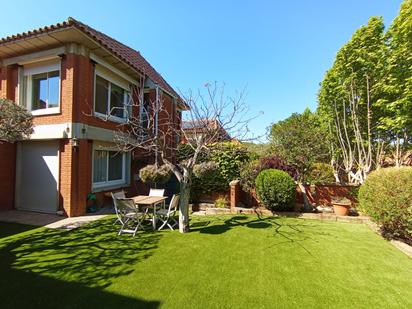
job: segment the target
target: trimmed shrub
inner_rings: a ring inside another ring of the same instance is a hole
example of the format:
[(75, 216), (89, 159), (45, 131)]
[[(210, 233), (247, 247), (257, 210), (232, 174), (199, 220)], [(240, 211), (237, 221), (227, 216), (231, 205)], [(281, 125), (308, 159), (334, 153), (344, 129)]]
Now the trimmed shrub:
[(256, 192), (259, 199), (267, 208), (273, 211), (289, 210), (293, 209), (295, 200), (296, 192), (296, 185), (292, 177), (287, 173), (283, 171), (274, 169), (266, 169), (259, 173), (259, 174), (256, 178)]
[(314, 163), (311, 167), (311, 168), (307, 176), (307, 179), (308, 183), (315, 184), (326, 184), (335, 183), (334, 171), (331, 165), (330, 164), (322, 163)]
[(140, 170), (139, 172), (139, 176), (144, 183), (159, 184), (163, 184), (169, 181), (170, 178), (172, 173), (171, 169), (166, 165), (158, 166), (154, 164), (155, 165), (148, 165)]
[(255, 180), (257, 176), (262, 170), (269, 169), (274, 169), (281, 170), (286, 172), (295, 179), (297, 178), (297, 173), (295, 169), (289, 165), (284, 162), (280, 157), (276, 156), (267, 156), (259, 159), (261, 160), (255, 160), (251, 161), (246, 164), (242, 165), (240, 172), (240, 183), (243, 190), (247, 192), (252, 192), (255, 187)]
[(399, 168), (386, 168), (375, 171), (368, 175), (366, 180), (359, 189), (359, 207), (361, 211), (370, 216), (372, 220), (381, 226), (382, 234), (387, 238), (400, 238), (404, 239), (410, 244), (412, 244), (412, 167), (403, 167)]

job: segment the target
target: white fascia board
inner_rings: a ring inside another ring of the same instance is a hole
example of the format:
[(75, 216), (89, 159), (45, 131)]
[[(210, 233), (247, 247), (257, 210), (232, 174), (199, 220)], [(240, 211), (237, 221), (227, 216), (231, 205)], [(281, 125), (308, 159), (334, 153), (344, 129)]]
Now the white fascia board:
[(4, 66), (15, 64), (23, 65), (28, 64), (34, 62), (45, 60), (55, 59), (59, 57), (59, 55), (66, 53), (66, 48), (63, 46), (57, 48), (41, 51), (28, 54), (9, 58), (7, 58), (2, 61)]
[[(86, 139), (113, 143), (114, 141), (115, 134), (121, 134), (121, 132), (114, 130), (107, 129), (88, 125), (80, 123), (59, 123), (61, 124), (38, 125), (34, 126), (34, 133), (30, 136), (30, 140), (40, 140), (73, 138), (82, 139)], [(126, 133), (124, 138), (128, 138)], [(133, 143), (132, 139), (130, 142)]]
[(116, 68), (102, 59), (98, 56), (93, 53), (90, 53), (90, 59), (91, 59), (102, 66), (119, 76), (129, 82), (135, 85), (138, 85), (138, 81), (127, 74)]

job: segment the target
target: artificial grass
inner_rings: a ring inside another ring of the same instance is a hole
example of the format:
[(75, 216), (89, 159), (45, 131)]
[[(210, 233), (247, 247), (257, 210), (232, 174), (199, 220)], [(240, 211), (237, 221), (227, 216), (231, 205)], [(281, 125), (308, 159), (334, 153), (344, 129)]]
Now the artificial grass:
[(71, 231), (40, 229), (30, 230), (0, 239), (0, 292), (1, 308), (226, 308), (412, 308), (412, 260), (363, 225), (327, 222), (294, 218), (259, 218), (254, 216), (193, 217), (191, 233), (183, 235), (176, 231), (140, 232), (134, 239), (128, 235), (117, 237), (113, 220), (101, 220)]

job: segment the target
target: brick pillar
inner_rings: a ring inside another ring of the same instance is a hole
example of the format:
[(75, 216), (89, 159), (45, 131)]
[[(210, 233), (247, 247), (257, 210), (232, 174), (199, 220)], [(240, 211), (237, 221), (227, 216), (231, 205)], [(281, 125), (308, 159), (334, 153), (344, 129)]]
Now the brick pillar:
[(236, 213), (236, 209), (235, 209), (240, 200), (240, 181), (238, 180), (234, 180), (230, 182), (230, 209), (231, 213)]

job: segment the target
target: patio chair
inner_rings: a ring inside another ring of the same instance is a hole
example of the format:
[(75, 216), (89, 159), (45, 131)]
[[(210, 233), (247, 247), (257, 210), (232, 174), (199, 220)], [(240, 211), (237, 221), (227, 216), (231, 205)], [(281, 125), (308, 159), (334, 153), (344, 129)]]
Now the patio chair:
[(143, 229), (142, 223), (145, 219), (146, 213), (139, 211), (138, 207), (135, 205), (133, 199), (123, 198), (117, 198), (113, 197), (114, 202), (116, 211), (117, 218), (121, 225), (118, 235), (120, 235), (123, 233), (132, 233), (134, 238), (136, 233), (139, 228)]
[[(126, 198), (125, 191), (123, 190), (116, 192), (113, 193), (112, 191), (111, 195), (112, 197), (115, 210), (116, 214), (117, 212), (116, 206), (115, 199), (122, 199)], [(115, 224), (120, 223), (119, 219), (117, 217), (116, 220), (114, 223)]]
[[(155, 189), (151, 188), (149, 192), (149, 196), (158, 197), (163, 197), (165, 192), (165, 189)], [(160, 209), (160, 205), (156, 205), (156, 210)]]
[(179, 194), (174, 194), (167, 209), (165, 208), (158, 210), (157, 213), (158, 221), (159, 219), (162, 223), (158, 230), (160, 230), (167, 225), (172, 231), (174, 227), (178, 224), (178, 223), (174, 217), (178, 209), (180, 196)]
[(149, 194), (149, 196), (163, 197), (165, 192), (165, 189), (152, 189), (151, 187)]

